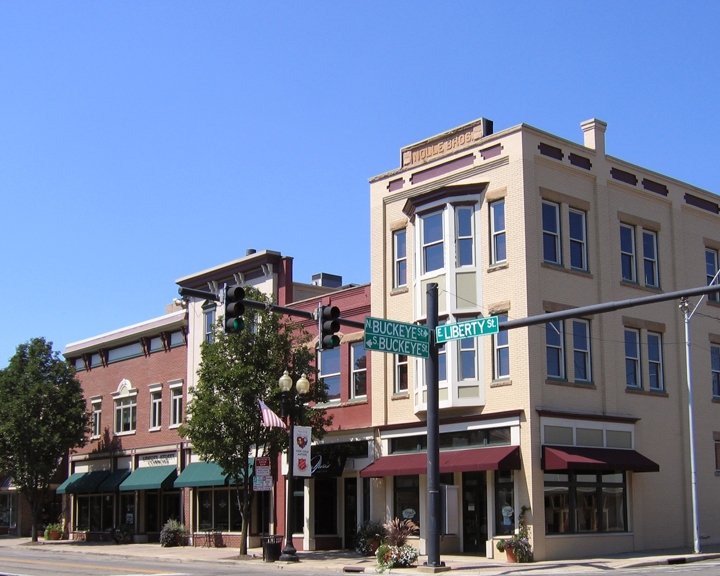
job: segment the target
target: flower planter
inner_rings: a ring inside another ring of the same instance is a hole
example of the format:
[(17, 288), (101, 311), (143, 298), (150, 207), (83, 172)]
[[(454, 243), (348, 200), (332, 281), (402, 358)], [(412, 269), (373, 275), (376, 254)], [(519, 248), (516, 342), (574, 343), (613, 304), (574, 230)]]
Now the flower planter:
[(517, 563), (517, 558), (514, 551), (513, 547), (509, 546), (506, 546), (505, 549), (507, 561), (511, 563)]
[(50, 530), (49, 533), (50, 540), (60, 540), (61, 538), (61, 532), (57, 530)]

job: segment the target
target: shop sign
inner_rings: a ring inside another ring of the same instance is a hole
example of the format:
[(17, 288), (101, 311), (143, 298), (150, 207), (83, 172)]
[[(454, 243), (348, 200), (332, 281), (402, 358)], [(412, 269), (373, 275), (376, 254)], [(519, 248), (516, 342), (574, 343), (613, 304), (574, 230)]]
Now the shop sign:
[(311, 461), (312, 477), (322, 476), (333, 477), (339, 477), (342, 475), (346, 462), (347, 456), (342, 454), (331, 453), (329, 454), (318, 454), (314, 456)]
[(270, 457), (259, 457), (255, 459), (255, 476), (258, 477), (267, 476), (271, 476)]

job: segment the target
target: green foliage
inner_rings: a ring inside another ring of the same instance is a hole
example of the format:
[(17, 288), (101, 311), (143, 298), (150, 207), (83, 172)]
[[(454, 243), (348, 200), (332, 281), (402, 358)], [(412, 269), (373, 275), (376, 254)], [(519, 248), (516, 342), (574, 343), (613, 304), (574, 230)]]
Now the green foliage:
[(517, 561), (523, 563), (532, 561), (532, 550), (529, 537), (529, 531), (525, 514), (530, 511), (530, 507), (523, 505), (519, 517), (519, 527), (513, 535), (508, 539), (499, 540), (496, 545), (497, 550), (502, 552), (509, 548), (512, 549)]
[(32, 533), (33, 541), (37, 541), (37, 515), (52, 478), (69, 450), (84, 445), (89, 423), (80, 382), (74, 377), (75, 371), (52, 350), (52, 344), (41, 338), (35, 338), (27, 343), (19, 345), (8, 366), (0, 372), (0, 472), (13, 478), (13, 482), (29, 502), (34, 517)]
[(50, 537), (50, 532), (55, 531), (60, 532), (62, 535), (63, 529), (63, 525), (60, 523), (50, 523), (45, 526), (44, 535), (44, 539), (49, 541)]
[(375, 520), (367, 520), (359, 525), (355, 537), (355, 550), (360, 554), (364, 556), (369, 556), (374, 553), (373, 542), (382, 543), (383, 539), (383, 526), (382, 522)]
[[(246, 328), (239, 333), (223, 334), (221, 328), (223, 319), (218, 319), (212, 343), (202, 343), (198, 380), (188, 407), (186, 424), (181, 428), (181, 433), (189, 438), (195, 450), (203, 460), (216, 462), (243, 490), (237, 492), (243, 521), (240, 554), (246, 554), (247, 522), (253, 495), (250, 475), (245, 473), (249, 468), (249, 459), (257, 455), (275, 456), (287, 446), (288, 432), (279, 428), (264, 428), (258, 401), (262, 400), (276, 413), (280, 415), (281, 397), (277, 381), (287, 369), (295, 382), (304, 372), (312, 383), (308, 401), (327, 402), (326, 386), (317, 380), (314, 365), (314, 350), (308, 346), (310, 335), (287, 318), (264, 309), (256, 310), (247, 308), (243, 316)], [(324, 410), (305, 407), (300, 416), (300, 424), (312, 426), (314, 437), (322, 437), (325, 427), (331, 424)], [(269, 299), (256, 289), (246, 288), (246, 298), (270, 303)]]
[(396, 567), (408, 567), (415, 563), (419, 556), (418, 550), (412, 546), (408, 545), (397, 546), (388, 544), (381, 544), (376, 551), (376, 558), (378, 566), (378, 571), (381, 573), (388, 569)]
[(127, 544), (131, 543), (134, 531), (134, 527), (130, 524), (125, 523), (117, 527), (112, 529), (111, 534), (112, 539), (114, 540), (116, 544)]
[(169, 519), (164, 525), (160, 534), (160, 544), (164, 547), (170, 547), (179, 545), (183, 539), (187, 534), (185, 527), (181, 522), (175, 519)]

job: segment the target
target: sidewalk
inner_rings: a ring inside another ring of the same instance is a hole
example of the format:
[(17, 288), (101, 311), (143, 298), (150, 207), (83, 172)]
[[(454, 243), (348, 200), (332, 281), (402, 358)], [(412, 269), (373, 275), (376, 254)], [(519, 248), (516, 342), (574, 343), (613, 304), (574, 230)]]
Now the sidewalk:
[[(720, 545), (707, 545), (701, 554), (695, 555), (689, 549), (620, 554), (601, 558), (545, 561), (523, 564), (507, 563), (504, 558), (488, 559), (479, 556), (459, 555), (445, 555), (440, 558), (452, 572), (461, 571), (465, 574), (493, 575), (519, 573), (530, 570), (534, 573), (561, 573), (569, 570), (593, 572), (655, 565), (681, 563), (720, 558)], [(0, 547), (11, 546), (34, 546), (52, 553), (67, 551), (86, 554), (119, 556), (129, 558), (146, 557), (156, 559), (165, 559), (169, 562), (216, 562), (222, 564), (241, 566), (248, 563), (263, 564), (261, 548), (248, 549), (248, 556), (240, 560), (237, 548), (205, 548), (188, 546), (164, 548), (157, 543), (117, 545), (112, 543), (69, 541), (44, 541), (41, 537), (36, 545), (29, 538), (0, 536)], [(375, 573), (375, 562), (373, 557), (361, 557), (351, 551), (298, 551), (299, 563), (264, 563), (265, 568), (296, 569), (307, 571), (320, 570), (335, 573)], [(386, 573), (419, 574), (425, 572), (421, 564), (428, 558), (421, 556), (417, 567), (385, 571)]]

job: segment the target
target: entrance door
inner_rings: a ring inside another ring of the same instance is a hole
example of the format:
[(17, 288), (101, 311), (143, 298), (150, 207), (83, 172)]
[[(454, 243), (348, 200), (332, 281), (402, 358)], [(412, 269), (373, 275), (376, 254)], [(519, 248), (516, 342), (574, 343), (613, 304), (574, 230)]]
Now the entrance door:
[(355, 537), (357, 530), (357, 478), (344, 478), (344, 540), (346, 549), (354, 549), (355, 543)]
[(462, 480), (463, 502), (463, 531), (464, 553), (476, 553), (480, 555), (486, 555), (487, 525), (487, 503), (486, 472), (464, 472)]

